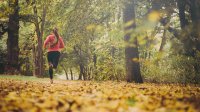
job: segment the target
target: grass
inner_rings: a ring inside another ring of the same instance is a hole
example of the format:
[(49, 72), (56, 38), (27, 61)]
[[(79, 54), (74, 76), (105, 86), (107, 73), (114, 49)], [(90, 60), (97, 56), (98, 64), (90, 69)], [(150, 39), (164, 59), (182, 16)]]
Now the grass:
[(29, 76), (15, 75), (0, 75), (0, 79), (12, 79), (16, 80), (29, 81), (37, 81), (46, 80), (46, 78), (38, 78), (33, 76)]

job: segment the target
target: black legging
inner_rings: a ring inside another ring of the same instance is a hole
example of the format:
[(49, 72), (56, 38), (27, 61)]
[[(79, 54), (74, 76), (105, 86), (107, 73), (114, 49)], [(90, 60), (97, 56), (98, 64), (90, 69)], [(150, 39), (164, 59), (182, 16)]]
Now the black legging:
[(53, 68), (55, 68), (56, 69), (59, 61), (60, 53), (59, 51), (52, 51), (48, 52), (47, 58), (48, 58), (49, 67), (49, 71), (50, 79), (53, 79)]

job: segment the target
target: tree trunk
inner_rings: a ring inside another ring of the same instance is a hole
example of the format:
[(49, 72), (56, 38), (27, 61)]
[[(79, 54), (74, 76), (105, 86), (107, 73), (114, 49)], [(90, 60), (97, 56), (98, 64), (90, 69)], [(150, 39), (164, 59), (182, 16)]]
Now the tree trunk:
[(33, 42), (32, 49), (32, 60), (33, 66), (32, 64), (33, 68), (33, 76), (37, 77), (36, 76), (36, 64), (37, 66), (36, 61), (36, 51), (34, 43)]
[(166, 34), (167, 30), (165, 28), (164, 31), (161, 43), (159, 50), (159, 52), (162, 52), (167, 39), (166, 36)]
[(7, 67), (9, 71), (6, 72), (13, 74), (16, 72), (19, 72), (20, 67), (19, 66), (19, 61), (18, 63), (19, 59), (18, 60), (19, 56), (19, 48), (18, 44), (19, 34), (19, 11), (18, 0), (9, 0), (9, 8), (10, 6), (13, 10), (13, 12), (9, 15), (8, 30), (7, 48), (7, 60), (8, 64)]
[(74, 80), (73, 76), (73, 72), (71, 67), (70, 70), (71, 76), (71, 80)]
[[(199, 0), (192, 0), (188, 1), (184, 0), (178, 0), (177, 3), (179, 11), (179, 17), (182, 31), (180, 37), (181, 37), (180, 39), (184, 45), (185, 54), (188, 56), (194, 57), (194, 59), (197, 52), (198, 51), (200, 51), (200, 42), (199, 38), (200, 34), (199, 35), (200, 29), (200, 4)], [(186, 17), (186, 13), (187, 11), (190, 15), (190, 17)], [(189, 9), (189, 12), (188, 12), (187, 7), (188, 5)], [(191, 23), (189, 19), (189, 18), (191, 17)], [(186, 2), (190, 2), (190, 4), (188, 3)]]
[[(196, 59), (197, 61), (198, 62), (193, 65), (194, 67), (196, 76), (195, 76), (194, 80), (197, 82), (198, 78), (200, 77), (199, 74), (200, 73), (199, 69), (199, 65), (200, 59), (197, 57), (196, 56), (200, 50), (200, 38), (199, 40), (200, 34), (200, 4), (199, 0), (190, 0), (190, 4), (187, 4), (186, 1), (187, 0), (178, 0), (179, 15), (181, 27), (182, 29), (181, 41), (183, 42), (185, 51), (187, 56), (190, 56)], [(186, 19), (186, 6), (188, 5), (189, 7), (189, 11), (191, 19), (191, 22), (188, 22), (190, 21)]]
[[(30, 66), (31, 64), (29, 60), (31, 59), (29, 57), (26, 57), (25, 60), (26, 60), (25, 65), (26, 63), (26, 68), (25, 75), (27, 76), (31, 76), (32, 74)], [(28, 52), (27, 55), (28, 56)]]
[(63, 66), (65, 65), (61, 65), (64, 71), (66, 76), (66, 80), (68, 80), (69, 79), (68, 74), (68, 70)]
[(193, 50), (194, 46), (195, 48), (193, 40), (190, 36), (191, 36), (191, 31), (188, 30), (190, 30), (189, 28), (190, 24), (189, 26), (189, 21), (186, 16), (186, 13), (184, 12), (188, 11), (186, 9), (186, 4), (187, 6), (186, 0), (178, 0), (177, 5), (178, 3), (179, 13), (179, 17), (182, 31), (181, 40), (184, 45), (185, 54), (188, 56), (194, 57), (195, 55), (194, 48)]
[(86, 80), (86, 77), (84, 71), (84, 67), (82, 63), (80, 65), (79, 63), (80, 72), (79, 76), (79, 80), (82, 80), (83, 77), (83, 80)]
[[(43, 39), (42, 41), (44, 27), (45, 23), (46, 13), (47, 8), (48, 7), (44, 6), (42, 15), (42, 19), (41, 28), (40, 26), (40, 22), (39, 24), (38, 18), (35, 19), (35, 23), (37, 38), (38, 42), (37, 47), (36, 60), (35, 65), (36, 63), (35, 73), (37, 77), (42, 77), (43, 75), (44, 70), (43, 67), (44, 62), (43, 61)], [(33, 6), (34, 15), (35, 17), (38, 17), (38, 14), (36, 5), (36, 1), (34, 0), (33, 0), (34, 8)]]
[(88, 67), (87, 79), (90, 80), (92, 79), (92, 75), (91, 77), (92, 73), (92, 67)]
[(91, 78), (93, 78), (97, 76), (97, 54), (94, 53), (93, 55), (93, 59), (94, 67), (92, 70)]
[(68, 74), (67, 70), (65, 70), (66, 80), (69, 80)]
[[(135, 18), (135, 12), (134, 5), (135, 7), (134, 0), (127, 0), (130, 2), (125, 4), (124, 15), (125, 33), (126, 33), (124, 37), (125, 42), (129, 44), (129, 45), (126, 46), (125, 51), (126, 63), (126, 67), (127, 81), (130, 82), (135, 81), (137, 83), (143, 83), (143, 80), (141, 76), (140, 65), (139, 61), (136, 60), (139, 60), (139, 55), (138, 46), (137, 37), (131, 37), (131, 34), (133, 33), (127, 33), (130, 32), (132, 29), (133, 31), (136, 27)], [(131, 24), (126, 24), (128, 23), (133, 23)]]
[(200, 59), (198, 55), (198, 54), (200, 51), (200, 1), (198, 0), (190, 0), (191, 4), (190, 8), (190, 12), (192, 21), (192, 25), (193, 29), (191, 32), (191, 37), (193, 37), (193, 39), (195, 46), (196, 49), (194, 51), (195, 55), (194, 53), (195, 58), (197, 61), (194, 66), (195, 72), (196, 72), (195, 74), (195, 78), (194, 76), (195, 83), (198, 83), (198, 81), (200, 78), (200, 72), (199, 67), (200, 69), (199, 61), (200, 63)]
[(167, 40), (167, 34), (166, 36), (167, 32), (167, 31), (169, 28), (169, 23), (171, 18), (171, 14), (168, 14), (166, 19), (165, 20), (164, 31), (161, 43), (160, 47), (159, 52), (162, 52)]
[(187, 27), (189, 23), (187, 19), (186, 18), (185, 12), (186, 8), (186, 1), (184, 0), (178, 0), (178, 1), (179, 15), (181, 27), (183, 29), (185, 29), (186, 25)]
[(192, 25), (193, 26), (192, 35), (194, 39), (196, 44), (195, 43), (196, 47), (196, 50), (199, 51), (200, 51), (200, 38), (199, 40), (200, 34), (200, 1), (198, 0), (191, 0), (190, 13), (191, 13)]

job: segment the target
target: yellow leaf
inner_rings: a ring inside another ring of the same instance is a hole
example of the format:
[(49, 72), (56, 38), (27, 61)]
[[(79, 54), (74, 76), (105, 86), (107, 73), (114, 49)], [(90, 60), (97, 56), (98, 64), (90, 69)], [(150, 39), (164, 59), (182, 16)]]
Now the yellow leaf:
[(160, 13), (158, 11), (155, 11), (151, 12), (148, 16), (148, 20), (152, 22), (156, 22), (160, 20), (161, 16), (160, 18)]

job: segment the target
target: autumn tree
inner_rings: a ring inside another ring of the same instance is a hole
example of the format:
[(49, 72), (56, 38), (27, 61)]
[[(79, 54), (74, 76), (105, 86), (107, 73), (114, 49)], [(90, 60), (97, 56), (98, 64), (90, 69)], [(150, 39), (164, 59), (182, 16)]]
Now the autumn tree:
[(199, 76), (198, 74), (200, 73), (199, 68), (199, 64), (198, 64), (200, 60), (199, 58), (200, 46), (200, 38), (199, 40), (200, 34), (200, 9), (200, 1), (196, 0), (179, 0), (177, 1), (178, 5), (179, 13), (180, 23), (182, 31), (181, 36), (180, 34), (180, 39), (181, 39), (184, 45), (185, 54), (188, 56), (195, 58), (198, 62), (194, 64), (194, 68), (196, 73), (195, 79), (193, 79), (197, 82), (196, 80), (198, 80)]
[(135, 8), (134, 0), (129, 0), (125, 5), (124, 13), (125, 33), (124, 39), (127, 44), (128, 44), (125, 49), (126, 61), (126, 67), (127, 81), (130, 82), (135, 81), (137, 83), (142, 83), (143, 81), (141, 75), (140, 68), (139, 57), (138, 44), (137, 37), (133, 37), (132, 32), (133, 34), (133, 30), (136, 28), (135, 13)]
[(20, 67), (19, 66), (19, 48), (18, 44), (19, 38), (19, 9), (18, 0), (9, 0), (9, 6), (11, 9), (11, 13), (9, 14), (8, 31), (7, 48), (7, 61), (8, 65), (7, 67), (12, 74), (14, 74), (15, 71), (19, 71)]
[(33, 0), (33, 13), (36, 18), (34, 22), (35, 28), (36, 29), (37, 41), (36, 48), (34, 45), (33, 48), (34, 51), (33, 51), (35, 55), (34, 64), (35, 64), (34, 67), (35, 70), (34, 75), (40, 77), (43, 75), (44, 71), (44, 67), (43, 64), (44, 66), (43, 55), (43, 35), (45, 22), (46, 18), (47, 8), (47, 4), (45, 4), (46, 2), (45, 3), (41, 3), (42, 7), (41, 22), (39, 22), (39, 16), (40, 18), (38, 11), (37, 4), (38, 4), (37, 2), (39, 1)]

